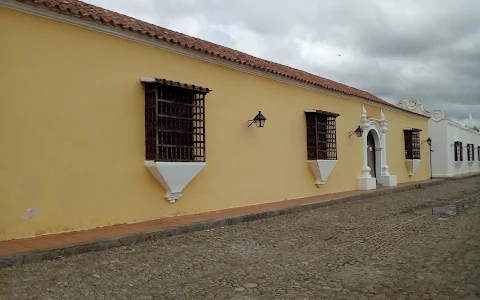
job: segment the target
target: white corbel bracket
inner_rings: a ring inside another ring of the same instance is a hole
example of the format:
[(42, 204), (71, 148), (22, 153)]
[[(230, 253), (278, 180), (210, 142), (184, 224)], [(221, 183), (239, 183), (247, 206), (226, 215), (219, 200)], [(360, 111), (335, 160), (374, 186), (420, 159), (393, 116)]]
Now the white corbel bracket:
[(420, 159), (406, 159), (406, 164), (409, 172), (409, 176), (413, 176), (415, 173), (421, 161)]
[(317, 187), (320, 187), (324, 185), (327, 179), (333, 170), (337, 163), (337, 160), (308, 160), (307, 162), (311, 169), (316, 179), (315, 183)]
[(147, 169), (164, 188), (167, 192), (165, 197), (170, 203), (174, 203), (182, 196), (181, 192), (190, 181), (205, 167), (206, 163), (204, 162), (165, 162), (145, 161), (144, 164)]

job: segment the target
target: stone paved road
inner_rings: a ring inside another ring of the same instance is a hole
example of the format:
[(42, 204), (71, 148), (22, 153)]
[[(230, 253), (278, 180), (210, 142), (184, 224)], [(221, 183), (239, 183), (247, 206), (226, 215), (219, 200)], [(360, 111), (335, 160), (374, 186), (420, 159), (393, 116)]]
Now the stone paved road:
[[(330, 207), (217, 229), (158, 240), (130, 247), (118, 248), (96, 253), (89, 253), (57, 260), (0, 270), (0, 299), (233, 299), (237, 300), (266, 299), (480, 299), (480, 177), (457, 181), (450, 181), (442, 185)], [(442, 218), (417, 213), (423, 208), (456, 202), (469, 206), (454, 217)]]

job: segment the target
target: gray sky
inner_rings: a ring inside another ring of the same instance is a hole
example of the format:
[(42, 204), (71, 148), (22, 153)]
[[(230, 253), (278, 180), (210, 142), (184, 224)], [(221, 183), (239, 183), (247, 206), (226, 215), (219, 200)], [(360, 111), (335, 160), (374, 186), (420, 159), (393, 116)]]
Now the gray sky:
[(87, 0), (87, 2), (183, 33), (194, 36), (262, 58), (288, 65), (370, 92), (394, 104), (399, 100), (413, 98), (420, 100), (427, 110), (443, 109), (447, 117), (465, 124), (469, 111), (473, 115), (476, 124), (480, 126), (480, 0), (344, 0), (340, 1), (322, 0), (239, 0)]

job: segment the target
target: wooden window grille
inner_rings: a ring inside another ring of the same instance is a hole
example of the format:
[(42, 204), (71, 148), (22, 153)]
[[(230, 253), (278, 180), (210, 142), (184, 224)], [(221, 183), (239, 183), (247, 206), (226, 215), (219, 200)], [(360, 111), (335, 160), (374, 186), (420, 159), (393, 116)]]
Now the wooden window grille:
[(404, 131), (405, 153), (405, 158), (408, 159), (421, 159), (420, 154), (420, 131), (422, 130), (416, 129), (405, 129)]
[(204, 103), (206, 92), (196, 90), (182, 87), (158, 83), (147, 83), (145, 86), (145, 128), (146, 160), (173, 162), (205, 162), (205, 124)]
[(405, 141), (405, 159), (420, 159), (420, 129), (416, 129), (414, 128), (412, 129), (405, 129), (403, 130), (403, 134)]
[(308, 160), (337, 160), (336, 128), (336, 117), (340, 116), (338, 114), (322, 111), (314, 111), (310, 112), (306, 112), (307, 140), (307, 156)]
[(455, 154), (454, 152), (455, 157), (455, 161), (463, 161), (463, 155), (462, 142), (457, 141), (457, 142), (454, 143), (454, 148)]

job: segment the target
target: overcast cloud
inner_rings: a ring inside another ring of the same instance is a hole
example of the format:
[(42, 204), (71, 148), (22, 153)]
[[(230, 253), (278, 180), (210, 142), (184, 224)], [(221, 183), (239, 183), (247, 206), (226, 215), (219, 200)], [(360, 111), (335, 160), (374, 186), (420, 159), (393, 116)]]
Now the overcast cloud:
[(469, 111), (474, 116), (476, 125), (480, 124), (480, 0), (344, 0), (340, 1), (322, 0), (247, 0), (239, 1), (215, 0), (87, 0), (87, 2), (183, 33), (194, 36), (259, 57), (291, 66), (370, 92), (394, 104), (399, 100), (413, 98), (423, 101), (426, 110), (443, 109), (447, 117), (465, 124)]

